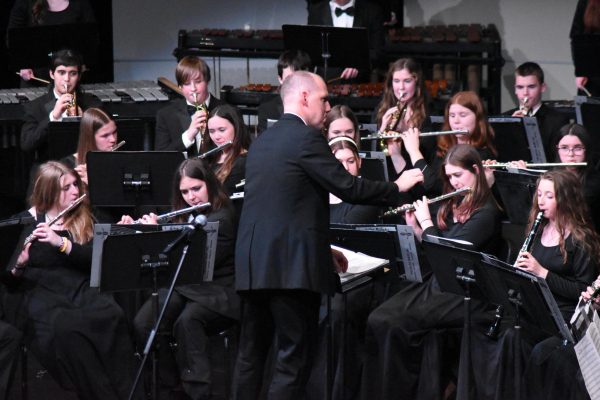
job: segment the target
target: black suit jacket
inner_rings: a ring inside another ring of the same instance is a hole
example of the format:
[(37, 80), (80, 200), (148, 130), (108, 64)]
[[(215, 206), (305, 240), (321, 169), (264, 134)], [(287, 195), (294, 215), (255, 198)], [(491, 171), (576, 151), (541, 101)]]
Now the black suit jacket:
[[(561, 127), (569, 123), (569, 116), (543, 103), (536, 113), (535, 116), (537, 120), (541, 138), (547, 161), (552, 162), (556, 160), (556, 140)], [(503, 113), (506, 115), (511, 115), (517, 110), (516, 108)]]
[[(47, 160), (47, 141), (49, 118), (49, 114), (57, 102), (52, 89), (48, 93), (24, 105), (25, 112), (24, 117), (24, 123), (21, 130), (20, 144), (22, 150), (29, 152), (37, 150), (38, 154), (38, 160), (43, 161)], [(93, 107), (102, 107), (101, 101), (93, 95), (87, 94), (77, 94), (77, 104), (83, 110)]]
[[(154, 150), (161, 151), (187, 151), (188, 157), (198, 156), (198, 153), (195, 144), (186, 149), (181, 138), (184, 131), (188, 129), (191, 121), (190, 116), (187, 110), (187, 104), (184, 98), (180, 98), (171, 101), (167, 106), (158, 111), (156, 119), (155, 140)], [(226, 103), (216, 98), (211, 93), (208, 109), (209, 112), (220, 105)]]
[(281, 97), (279, 95), (260, 104), (258, 108), (258, 123), (257, 127), (258, 133), (261, 133), (268, 128), (268, 119), (275, 120), (279, 119), (283, 113), (283, 105)]
[(332, 292), (333, 265), (329, 242), (329, 215), (328, 192), (332, 193), (343, 200), (351, 203), (398, 204), (400, 195), (394, 183), (368, 181), (350, 175), (333, 155), (325, 139), (319, 130), (306, 126), (300, 118), (291, 114), (284, 114), (274, 126), (263, 133), (253, 144), (249, 151), (246, 163), (246, 180), (244, 201), (236, 246), (236, 290), (275, 289), (302, 289), (325, 293)]
[[(382, 58), (383, 49), (385, 38), (384, 25), (384, 17), (381, 8), (376, 4), (371, 3), (365, 0), (356, 0), (354, 16), (353, 27), (365, 27), (368, 31), (368, 36), (371, 53), (371, 60), (374, 66), (378, 66)], [(328, 0), (309, 5), (308, 10), (308, 25), (316, 25), (333, 26), (333, 22), (329, 2)]]

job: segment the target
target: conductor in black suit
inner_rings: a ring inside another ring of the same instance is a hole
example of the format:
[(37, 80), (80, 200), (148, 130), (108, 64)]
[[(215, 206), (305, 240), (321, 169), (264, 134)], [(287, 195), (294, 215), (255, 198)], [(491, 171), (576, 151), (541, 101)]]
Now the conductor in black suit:
[(101, 101), (92, 95), (82, 93), (79, 84), (82, 72), (83, 61), (80, 55), (71, 50), (65, 49), (53, 53), (50, 63), (49, 73), (53, 82), (47, 93), (31, 102), (25, 104), (24, 123), (22, 127), (20, 140), (21, 150), (28, 152), (37, 152), (36, 160), (40, 162), (48, 161), (48, 126), (50, 122), (62, 121), (65, 116), (81, 116), (83, 111), (91, 107), (101, 107)]
[(234, 399), (257, 399), (261, 390), (265, 362), (271, 343), (276, 343), (273, 375), (268, 387), (268, 399), (301, 399), (312, 364), (312, 354), (317, 337), (317, 324), (321, 294), (333, 292), (334, 264), (343, 270), (345, 258), (335, 253), (333, 261), (329, 241), (329, 217), (328, 192), (349, 203), (392, 204), (400, 203), (400, 192), (423, 180), (422, 172), (418, 169), (406, 171), (396, 182), (374, 182), (351, 176), (332, 154), (321, 131), (326, 112), (330, 109), (326, 85), (318, 75), (303, 71), (292, 73), (283, 83), (280, 92), (284, 107), (284, 113), (277, 123), (257, 138), (250, 149), (247, 157), (245, 194), (236, 247), (236, 287), (243, 299), (242, 329), (234, 382)]
[[(382, 10), (378, 5), (365, 0), (326, 0), (308, 5), (308, 25), (317, 25), (353, 28), (362, 27), (367, 28), (369, 41), (371, 62), (374, 67), (378, 67), (381, 62), (384, 42), (384, 25), (385, 19)], [(356, 78), (360, 72), (354, 68), (345, 68), (341, 73), (341, 78), (348, 79)], [(368, 71), (359, 71), (362, 73)]]
[(186, 152), (188, 157), (198, 156), (201, 143), (202, 133), (206, 128), (208, 113), (218, 106), (226, 103), (211, 95), (207, 87), (211, 78), (210, 69), (204, 60), (195, 56), (186, 56), (178, 62), (175, 73), (177, 84), (183, 93), (184, 99), (175, 99), (157, 113), (155, 135), (155, 151), (165, 150)]

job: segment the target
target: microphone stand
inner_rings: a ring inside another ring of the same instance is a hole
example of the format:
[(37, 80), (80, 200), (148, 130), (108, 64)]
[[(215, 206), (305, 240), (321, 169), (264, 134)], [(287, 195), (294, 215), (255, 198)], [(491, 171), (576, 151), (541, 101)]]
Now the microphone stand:
[(132, 400), (142, 374), (149, 355), (151, 351), (153, 360), (152, 369), (152, 400), (158, 400), (158, 388), (157, 375), (158, 369), (156, 352), (154, 348), (154, 341), (173, 292), (191, 242), (192, 235), (206, 223), (206, 217), (200, 220), (199, 215), (194, 222), (193, 228), (187, 228), (182, 230), (179, 236), (166, 246), (159, 254), (159, 259), (167, 259), (167, 255), (180, 243), (185, 241), (184, 247), (176, 270), (172, 280), (163, 305), (158, 314), (159, 305), (158, 292), (158, 268), (168, 265), (168, 261), (161, 261), (153, 263), (143, 263), (142, 267), (150, 267), (153, 271), (153, 282), (154, 286), (152, 296), (153, 307), (157, 316), (154, 321), (154, 325), (148, 337), (143, 353), (143, 358), (138, 370), (131, 390), (128, 399)]

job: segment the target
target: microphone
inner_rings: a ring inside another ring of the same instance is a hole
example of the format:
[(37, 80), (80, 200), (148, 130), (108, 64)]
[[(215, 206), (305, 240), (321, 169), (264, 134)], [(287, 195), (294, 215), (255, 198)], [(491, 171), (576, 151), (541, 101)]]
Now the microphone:
[(197, 229), (204, 227), (207, 223), (207, 218), (206, 216), (202, 214), (198, 214), (194, 219), (192, 222), (192, 224), (196, 230)]

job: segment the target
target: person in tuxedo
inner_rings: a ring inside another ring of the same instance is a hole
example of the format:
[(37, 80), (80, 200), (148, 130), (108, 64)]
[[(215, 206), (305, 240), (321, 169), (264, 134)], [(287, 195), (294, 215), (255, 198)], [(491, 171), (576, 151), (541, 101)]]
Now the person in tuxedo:
[[(277, 64), (277, 72), (280, 85), (286, 77), (295, 71), (308, 70), (311, 66), (311, 60), (309, 55), (305, 52), (301, 50), (285, 50), (279, 57)], [(271, 99), (261, 103), (258, 108), (258, 123), (257, 130), (259, 134), (268, 128), (268, 120), (278, 120), (283, 112), (283, 104), (280, 96), (276, 96)]]
[[(367, 28), (369, 41), (371, 62), (373, 66), (379, 66), (382, 56), (384, 41), (384, 16), (379, 6), (366, 0), (324, 0), (314, 4), (309, 4), (308, 9), (308, 25), (318, 25), (350, 28), (351, 27), (362, 27)], [(352, 79), (367, 71), (359, 71), (355, 68), (348, 67), (342, 70), (340, 75), (336, 69), (332, 69), (332, 73), (339, 75), (342, 79)], [(327, 75), (326, 79), (332, 78)]]
[[(79, 84), (81, 77), (83, 61), (80, 55), (70, 49), (65, 49), (53, 53), (50, 64), (49, 72), (53, 83), (47, 93), (33, 101), (25, 104), (24, 123), (22, 127), (20, 140), (21, 150), (28, 152), (37, 152), (35, 159), (40, 162), (48, 160), (48, 126), (49, 122), (61, 121), (68, 116), (81, 116), (82, 112), (91, 107), (101, 107), (101, 101), (90, 94), (86, 94), (81, 91)], [(75, 99), (75, 105), (72, 104)]]
[(525, 62), (515, 69), (515, 94), (519, 103), (519, 107), (505, 112), (504, 114), (519, 117), (531, 116), (536, 117), (547, 160), (553, 160), (555, 152), (552, 146), (556, 134), (560, 128), (569, 122), (569, 116), (562, 113), (542, 103), (542, 96), (547, 87), (544, 81), (544, 73), (541, 67), (537, 63), (531, 62)]
[(318, 75), (299, 70), (286, 78), (280, 90), (285, 112), (278, 122), (255, 140), (247, 155), (245, 195), (236, 246), (236, 288), (243, 299), (242, 326), (238, 356), (234, 378), (234, 399), (256, 399), (261, 391), (265, 362), (272, 342), (276, 343), (273, 373), (266, 389), (269, 399), (294, 399), (302, 397), (311, 367), (317, 333), (318, 317), (321, 294), (332, 293), (334, 280), (334, 264), (339, 272), (346, 269), (347, 261), (341, 254), (330, 250), (328, 237), (329, 215), (328, 193), (332, 193), (341, 199), (352, 203), (397, 204), (401, 201), (399, 193), (423, 178), (420, 169), (408, 171), (394, 183), (368, 181), (352, 176), (333, 155), (321, 131), (326, 114), (330, 109), (326, 84)]
[(210, 69), (204, 60), (195, 56), (186, 56), (180, 60), (176, 67), (175, 74), (177, 84), (183, 93), (184, 99), (174, 99), (170, 104), (158, 111), (156, 118), (155, 139), (155, 151), (166, 150), (186, 152), (187, 157), (198, 156), (202, 140), (202, 136), (207, 125), (208, 113), (218, 106), (225, 103), (215, 97), (209, 92), (208, 87), (211, 77)]

